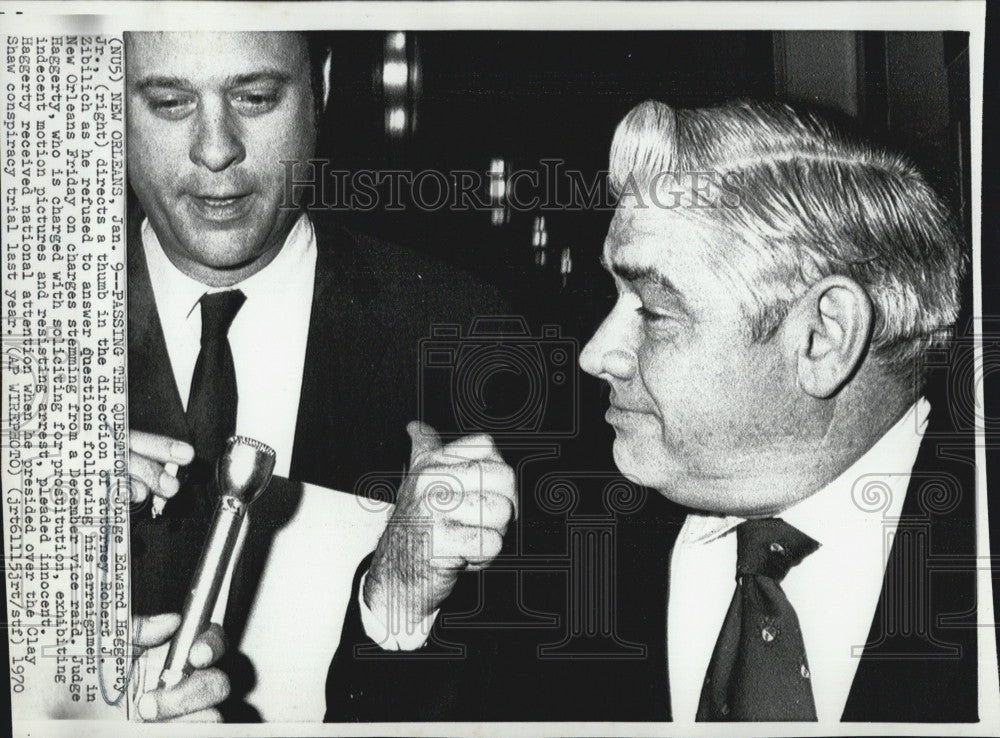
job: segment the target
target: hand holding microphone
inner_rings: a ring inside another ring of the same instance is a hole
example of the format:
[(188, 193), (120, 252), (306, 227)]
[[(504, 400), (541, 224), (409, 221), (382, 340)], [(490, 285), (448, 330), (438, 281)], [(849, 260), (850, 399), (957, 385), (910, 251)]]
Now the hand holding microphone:
[(263, 491), (271, 479), (275, 461), (275, 453), (270, 447), (253, 439), (238, 436), (228, 439), (225, 449), (218, 462), (216, 475), (218, 500), (212, 524), (186, 600), (181, 622), (172, 640), (160, 681), (160, 688), (173, 687), (192, 672), (189, 655), (196, 640), (208, 627), (211, 615), (217, 603), (223, 581), (234, 555), (236, 541), (248, 507)]
[(412, 442), (410, 468), (398, 491), (395, 510), (377, 546), (365, 583), (363, 597), (368, 608), (390, 625), (417, 624), (436, 611), (451, 592), (461, 571), (477, 571), (487, 568), (499, 553), (510, 520), (518, 515), (515, 472), (502, 458), (491, 437), (484, 434), (464, 437), (446, 445), (442, 444), (436, 432), (429, 425), (415, 421), (406, 426)]
[[(222, 716), (217, 708), (230, 694), (230, 683), (228, 677), (221, 669), (212, 666), (225, 654), (226, 644), (221, 627), (213, 624), (199, 636), (191, 650), (189, 657), (192, 673), (178, 683), (168, 688), (160, 687), (142, 694), (137, 703), (138, 716), (145, 721), (222, 722)], [(133, 621), (133, 654), (138, 657), (147, 649), (166, 643), (180, 626), (181, 618), (177, 613), (165, 613), (153, 616), (134, 616)]]

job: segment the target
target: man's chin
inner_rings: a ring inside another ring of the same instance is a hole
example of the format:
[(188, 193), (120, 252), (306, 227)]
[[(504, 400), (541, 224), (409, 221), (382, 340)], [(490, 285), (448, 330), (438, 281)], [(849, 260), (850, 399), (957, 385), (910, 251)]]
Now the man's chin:
[(223, 229), (209, 228), (186, 228), (185, 239), (188, 246), (187, 252), (199, 263), (207, 267), (220, 270), (237, 270), (257, 260), (265, 250), (260, 243), (264, 240), (264, 234), (258, 233), (250, 223), (241, 223)]
[(641, 458), (649, 454), (636, 453), (631, 444), (625, 442), (620, 438), (616, 438), (613, 447), (613, 456), (615, 464), (621, 474), (634, 483), (654, 489), (660, 490), (665, 486), (675, 486), (678, 479), (666, 473), (662, 464), (653, 464)]
[(168, 248), (164, 248), (170, 258), (179, 269), (195, 279), (216, 286), (224, 286), (246, 278), (267, 264), (273, 256), (268, 257), (267, 250), (261, 247), (259, 238), (252, 233), (236, 231), (224, 234), (185, 230), (183, 243), (173, 256)]

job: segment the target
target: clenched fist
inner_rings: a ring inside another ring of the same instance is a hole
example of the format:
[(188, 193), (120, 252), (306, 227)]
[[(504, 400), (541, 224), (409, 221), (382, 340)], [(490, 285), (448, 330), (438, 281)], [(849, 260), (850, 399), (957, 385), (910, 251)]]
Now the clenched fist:
[(489, 566), (500, 551), (509, 522), (517, 516), (517, 496), (514, 470), (503, 460), (489, 435), (467, 436), (443, 446), (434, 428), (416, 421), (406, 425), (412, 444), (409, 470), (398, 492), (394, 513), (377, 546), (365, 583), (363, 595), (366, 606), (389, 626), (390, 633), (411, 628), (435, 612), (452, 591), (460, 572), (481, 570)]

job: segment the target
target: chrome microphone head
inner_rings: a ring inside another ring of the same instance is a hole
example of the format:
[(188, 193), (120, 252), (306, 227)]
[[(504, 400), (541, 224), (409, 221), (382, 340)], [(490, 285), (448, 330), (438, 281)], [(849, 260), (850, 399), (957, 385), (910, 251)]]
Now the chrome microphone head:
[(227, 440), (225, 449), (217, 462), (217, 483), (220, 496), (234, 497), (245, 505), (252, 503), (260, 494), (270, 481), (275, 463), (275, 451), (270, 447), (254, 439), (242, 436), (233, 436)]
[(193, 670), (187, 658), (198, 636), (207, 626), (218, 603), (220, 592), (227, 572), (235, 557), (237, 540), (250, 503), (254, 502), (269, 483), (275, 465), (275, 451), (267, 445), (250, 438), (235, 436), (228, 439), (216, 467), (216, 478), (219, 496), (211, 526), (184, 607), (181, 623), (173, 636), (159, 683), (161, 687), (174, 686)]

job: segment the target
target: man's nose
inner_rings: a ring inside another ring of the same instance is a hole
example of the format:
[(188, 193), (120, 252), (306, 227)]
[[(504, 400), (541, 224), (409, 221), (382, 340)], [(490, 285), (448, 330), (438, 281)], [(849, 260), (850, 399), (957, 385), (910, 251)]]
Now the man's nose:
[(632, 329), (624, 318), (612, 311), (581, 352), (579, 361), (582, 369), (589, 374), (608, 380), (613, 379), (628, 380), (634, 377), (637, 369), (636, 356), (631, 335)]
[(198, 129), (190, 151), (190, 158), (195, 164), (203, 166), (213, 172), (219, 172), (244, 160), (246, 153), (238, 126), (227, 113), (224, 106), (209, 106), (201, 111), (197, 123)]

